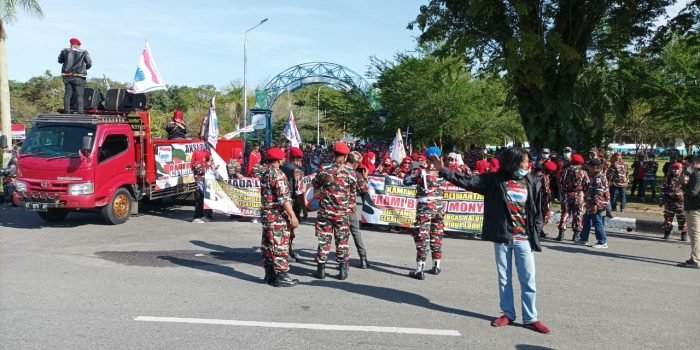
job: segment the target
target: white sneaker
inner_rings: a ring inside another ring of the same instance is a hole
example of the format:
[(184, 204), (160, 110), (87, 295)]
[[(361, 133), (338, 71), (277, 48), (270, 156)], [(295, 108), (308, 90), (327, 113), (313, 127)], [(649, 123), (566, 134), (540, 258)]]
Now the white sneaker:
[(608, 247), (607, 243), (603, 244), (598, 244), (592, 245), (592, 248), (601, 249), (607, 249)]
[(199, 218), (195, 218), (197, 219), (193, 219), (192, 222), (193, 223), (202, 224), (200, 223), (204, 223), (206, 222)]

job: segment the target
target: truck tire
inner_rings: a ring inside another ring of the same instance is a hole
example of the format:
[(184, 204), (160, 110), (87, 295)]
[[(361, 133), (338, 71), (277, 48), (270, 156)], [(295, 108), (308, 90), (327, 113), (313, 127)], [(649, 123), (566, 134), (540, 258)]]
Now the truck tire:
[(131, 195), (125, 188), (119, 188), (114, 194), (109, 204), (101, 208), (100, 212), (107, 224), (116, 225), (121, 224), (127, 221), (130, 215), (131, 209)]
[(45, 221), (48, 222), (52, 223), (54, 222), (58, 222), (64, 219), (68, 214), (68, 210), (59, 208), (49, 208), (48, 211), (44, 212), (38, 212), (39, 217)]

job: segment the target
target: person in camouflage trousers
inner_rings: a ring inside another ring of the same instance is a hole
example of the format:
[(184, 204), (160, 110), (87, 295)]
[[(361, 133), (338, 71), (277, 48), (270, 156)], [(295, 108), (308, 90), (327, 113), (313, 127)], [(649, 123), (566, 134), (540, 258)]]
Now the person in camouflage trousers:
[(603, 249), (608, 248), (607, 239), (603, 218), (603, 214), (609, 206), (609, 186), (604, 168), (604, 164), (602, 160), (598, 159), (591, 159), (588, 164), (590, 177), (590, 183), (585, 188), (585, 205), (586, 213), (583, 220), (583, 229), (580, 234), (580, 238), (574, 241), (578, 245), (588, 245), (588, 239), (591, 227), (595, 227), (595, 234), (597, 241), (593, 248)]
[(226, 167), (229, 179), (242, 178), (244, 177), (242, 173), (242, 166), (239, 160), (243, 158), (240, 150), (235, 150), (231, 158), (227, 164)]
[[(425, 278), (424, 269), (429, 246), (432, 253), (433, 266), (428, 272), (437, 276), (441, 272), (442, 242), (444, 231), (443, 219), (445, 214), (445, 208), (443, 199), (445, 180), (438, 176), (437, 172), (429, 170), (426, 163), (416, 162), (412, 173), (404, 178), (403, 182), (404, 186), (416, 185), (416, 193), (417, 203), (415, 228), (413, 232), (413, 238), (416, 245), (416, 270), (409, 272), (410, 277), (421, 280)], [(426, 153), (426, 157), (433, 155), (439, 157), (441, 152), (435, 147), (430, 147)]]
[(571, 155), (570, 165), (561, 176), (559, 187), (562, 191), (561, 216), (558, 228), (559, 234), (556, 240), (561, 241), (565, 232), (568, 218), (571, 216), (572, 229), (574, 233), (573, 237), (573, 241), (577, 241), (582, 228), (582, 222), (584, 210), (584, 193), (587, 189), (590, 182), (588, 174), (582, 167), (584, 161), (582, 156), (578, 154)]
[(622, 158), (621, 153), (617, 152), (611, 156), (610, 165), (607, 171), (607, 177), (609, 181), (610, 187), (611, 207), (612, 211), (616, 211), (618, 200), (620, 204), (620, 212), (624, 212), (626, 204), (626, 188), (629, 183), (629, 166)]
[(348, 239), (350, 234), (349, 221), (350, 193), (357, 190), (357, 181), (354, 174), (354, 170), (347, 167), (345, 163), (350, 150), (344, 142), (339, 142), (334, 145), (335, 160), (333, 164), (321, 168), (312, 181), (315, 193), (320, 198), (315, 231), (319, 242), (316, 256), (317, 268), (315, 276), (320, 279), (325, 279), (325, 266), (330, 249), (331, 241), (335, 238), (336, 252), (336, 259), (339, 264), (339, 280), (347, 279), (349, 267), (349, 250)]
[(265, 280), (268, 284), (278, 287), (291, 287), (298, 284), (298, 280), (290, 277), (287, 273), (288, 267), (290, 230), (299, 226), (298, 219), (294, 213), (287, 179), (280, 167), (285, 156), (283, 151), (278, 148), (271, 148), (266, 153), (266, 159), (269, 166), (262, 172), (260, 180), (261, 202), (261, 215), (262, 229), (261, 250), (265, 272)]
[[(305, 208), (305, 187), (303, 181), (304, 174), (302, 167), (303, 151), (297, 147), (291, 147), (288, 153), (288, 161), (283, 164), (281, 168), (288, 180), (293, 210), (297, 218), (301, 218), (302, 212), (306, 213)], [(296, 260), (297, 257), (293, 249), (293, 241), (295, 237), (295, 230), (290, 228), (289, 253), (290, 257)]]
[[(551, 218), (550, 203), (554, 200), (555, 196), (551, 183), (551, 176), (557, 172), (557, 164), (547, 158), (533, 173), (540, 178), (542, 182), (542, 197), (541, 206), (543, 218), (543, 226), (547, 224)], [(539, 236), (541, 238), (547, 238), (547, 237), (544, 231), (540, 229)]]
[(639, 191), (639, 196), (642, 201), (646, 200), (645, 199), (645, 195), (647, 188), (651, 190), (651, 200), (652, 202), (656, 200), (656, 187), (657, 181), (656, 174), (658, 170), (658, 164), (655, 159), (655, 155), (652, 153), (650, 153), (647, 160), (643, 163), (644, 171), (644, 177), (642, 185)]
[(673, 218), (676, 217), (678, 224), (678, 229), (681, 234), (681, 241), (687, 240), (687, 232), (688, 234), (684, 209), (684, 193), (683, 188), (687, 182), (687, 178), (683, 172), (683, 163), (673, 163), (670, 167), (669, 174), (664, 178), (660, 205), (664, 207), (664, 239), (668, 239), (671, 233), (673, 226)]

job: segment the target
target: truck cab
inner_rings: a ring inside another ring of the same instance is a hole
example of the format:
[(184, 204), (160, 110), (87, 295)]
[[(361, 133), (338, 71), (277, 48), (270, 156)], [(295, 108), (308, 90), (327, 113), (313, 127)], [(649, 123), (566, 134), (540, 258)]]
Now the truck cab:
[(135, 148), (134, 130), (125, 116), (113, 115), (41, 115), (34, 120), (34, 124), (19, 153), (18, 160), (17, 198), (23, 205), (26, 210), (37, 211), (40, 217), (49, 222), (62, 220), (70, 211), (91, 210), (99, 210), (108, 223), (117, 224), (125, 222), (130, 215), (131, 207), (137, 196), (137, 164)]

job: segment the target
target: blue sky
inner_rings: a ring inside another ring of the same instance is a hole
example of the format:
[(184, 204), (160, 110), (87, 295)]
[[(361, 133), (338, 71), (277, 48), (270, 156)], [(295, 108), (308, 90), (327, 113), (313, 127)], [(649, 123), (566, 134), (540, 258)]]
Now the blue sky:
[(226, 86), (229, 82), (243, 79), (243, 33), (266, 16), (270, 20), (248, 34), (248, 85), (252, 87), (263, 84), (288, 67), (304, 62), (325, 61), (341, 64), (364, 76), (371, 55), (390, 59), (396, 52), (414, 49), (417, 32), (407, 31), (406, 26), (418, 14), (420, 5), (428, 1), (408, 0), (355, 0), (351, 1), (311, 0), (232, 1), (220, 0), (180, 1), (152, 0), (91, 1), (83, 0), (40, 0), (45, 15), (43, 19), (34, 19), (20, 13), (17, 21), (9, 25), (7, 44), (10, 80), (24, 81), (49, 69), (54, 74), (60, 73), (60, 66), (56, 60), (61, 49), (68, 46), (69, 37), (78, 37), (95, 62), (88, 75), (95, 77), (104, 74), (118, 81), (128, 82), (132, 80), (145, 37), (149, 39), (153, 56), (166, 83), (180, 85), (212, 84), (218, 87)]

